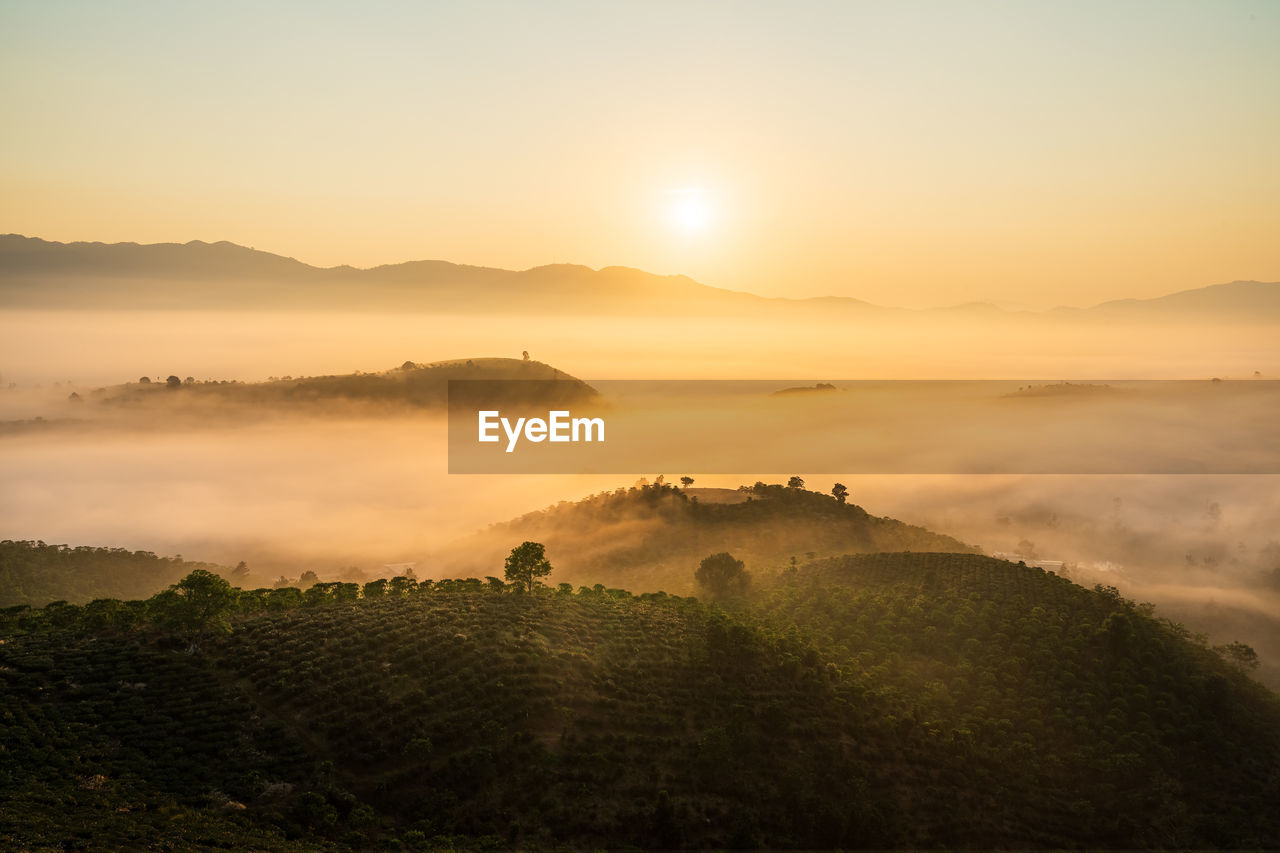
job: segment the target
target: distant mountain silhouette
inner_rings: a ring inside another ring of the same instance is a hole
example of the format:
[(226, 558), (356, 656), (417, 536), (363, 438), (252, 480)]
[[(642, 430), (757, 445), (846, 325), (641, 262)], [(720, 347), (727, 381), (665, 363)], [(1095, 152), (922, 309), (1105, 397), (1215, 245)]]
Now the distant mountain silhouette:
[(1106, 302), (1089, 309), (1091, 314), (1133, 318), (1139, 317), (1154, 319), (1178, 317), (1187, 318), (1216, 317), (1268, 321), (1280, 316), (1280, 282), (1237, 281), (1182, 291), (1156, 298), (1143, 300), (1125, 299)]
[(833, 300), (848, 309), (885, 310), (854, 299), (783, 300), (709, 287), (682, 276), (663, 276), (623, 267), (597, 269), (561, 263), (519, 271), (461, 265), (440, 261), (418, 261), (359, 270), (349, 266), (318, 268), (287, 258), (228, 243), (152, 244), (57, 243), (15, 235), (0, 236), (0, 301), (11, 306), (50, 307), (185, 308), (277, 308), (291, 307), (434, 311), (491, 312), (495, 310), (564, 314), (604, 312), (713, 314), (766, 312), (783, 303), (827, 312)]
[(1146, 300), (1120, 300), (1085, 309), (1059, 308), (1044, 314), (1013, 312), (982, 302), (918, 311), (884, 307), (848, 297), (774, 298), (707, 286), (681, 275), (660, 275), (614, 265), (597, 270), (578, 265), (556, 264), (515, 271), (426, 260), (362, 269), (346, 266), (323, 268), (223, 241), (156, 244), (57, 243), (13, 234), (0, 236), (0, 303), (8, 306), (155, 309), (192, 308), (310, 308), (491, 313), (495, 311), (556, 314), (705, 315), (774, 315), (874, 317), (880, 319), (931, 317), (947, 320), (1076, 319), (1174, 320), (1201, 319), (1271, 321), (1280, 317), (1280, 283), (1233, 282)]

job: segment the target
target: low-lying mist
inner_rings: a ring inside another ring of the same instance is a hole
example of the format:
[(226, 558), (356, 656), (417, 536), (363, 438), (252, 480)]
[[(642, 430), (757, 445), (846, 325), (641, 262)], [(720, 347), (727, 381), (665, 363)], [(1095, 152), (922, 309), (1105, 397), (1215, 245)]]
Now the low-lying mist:
[[(147, 377), (234, 380), (386, 370), (404, 362), (500, 355), (532, 357), (583, 379), (785, 379), (1010, 378), (1075, 379), (1274, 377), (1280, 374), (1272, 326), (1219, 327), (927, 318), (859, 324), (818, 320), (788, 327), (757, 319), (540, 317), (210, 312), (5, 311), (0, 313), (0, 421), (87, 419), (93, 388)], [(335, 404), (304, 417), (226, 412), (173, 424), (151, 414), (117, 418), (110, 427), (16, 428), (0, 433), (0, 537), (140, 549), (229, 565), (245, 559), (257, 585), (315, 570), (321, 578), (377, 576), (412, 562), (419, 577), (446, 577), (458, 572), (501, 575), (498, 557), (486, 571), (458, 557), (457, 545), (491, 525), (556, 503), (630, 485), (638, 476), (694, 476), (698, 486), (731, 488), (802, 471), (710, 477), (693, 470), (640, 470), (628, 475), (449, 475), (444, 414), (387, 410), (376, 413)], [(1269, 683), (1280, 686), (1280, 523), (1280, 476), (1087, 476), (823, 475), (807, 476), (810, 488), (826, 491), (836, 479), (850, 488), (850, 502), (1015, 559), (1063, 561), (1062, 571), (1085, 584), (1109, 583), (1222, 642), (1239, 639), (1258, 648)], [(515, 545), (498, 527), (483, 547), (498, 556)], [(745, 459), (754, 458), (748, 429), (737, 446)], [(591, 534), (596, 541), (631, 534), (620, 528)], [(570, 559), (552, 550), (552, 564)]]
[[(550, 505), (630, 485), (635, 478), (604, 475), (448, 475), (443, 417), (420, 415), (377, 418), (284, 419), (237, 427), (32, 433), (0, 439), (0, 467), (6, 474), (0, 497), (1, 537), (140, 549), (229, 565), (247, 560), (255, 585), (314, 571), (323, 579), (384, 576), (412, 562), (419, 577), (502, 574), (501, 555), (518, 543), (495, 524)], [(1153, 601), (1165, 613), (1222, 642), (1238, 639), (1256, 646), (1264, 661), (1264, 675), (1275, 685), (1280, 671), (1280, 476), (837, 476), (809, 475), (807, 488), (826, 492), (837, 479), (850, 489), (849, 502), (1014, 559), (1064, 561), (1060, 571), (1085, 584), (1115, 585), (1130, 598)], [(666, 477), (695, 476), (694, 489), (786, 480), (775, 475), (699, 476), (697, 471), (666, 471)], [(563, 541), (622, 543), (636, 529), (603, 528), (591, 531), (564, 531)], [(550, 551), (551, 562), (573, 562), (570, 554)], [(492, 566), (477, 566), (477, 552), (492, 555)]]
[(377, 314), (193, 311), (55, 311), (9, 310), (0, 313), (0, 387), (68, 382), (80, 389), (135, 380), (140, 376), (259, 381), (270, 375), (317, 375), (383, 369), (403, 362), (479, 356), (519, 356), (521, 351), (578, 377), (602, 379), (705, 379), (823, 377), (879, 379), (1082, 378), (1143, 379), (1280, 376), (1272, 325), (1249, 325), (1084, 323), (1019, 315), (994, 317), (913, 315), (870, 318), (863, 322), (815, 317), (791, 325), (768, 318), (529, 316), (511, 315)]

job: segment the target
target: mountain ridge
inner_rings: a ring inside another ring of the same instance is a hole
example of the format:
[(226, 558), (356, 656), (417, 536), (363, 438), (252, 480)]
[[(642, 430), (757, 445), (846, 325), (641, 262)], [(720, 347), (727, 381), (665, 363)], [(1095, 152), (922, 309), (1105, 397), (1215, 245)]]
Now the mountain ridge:
[[(1280, 316), (1280, 282), (1237, 280), (1174, 292), (1159, 297), (1116, 299), (1086, 307), (1059, 306), (1045, 311), (1012, 310), (982, 300), (917, 309), (886, 306), (847, 296), (773, 297), (702, 284), (683, 274), (662, 275), (616, 264), (595, 269), (579, 264), (556, 263), (515, 270), (426, 259), (362, 268), (346, 265), (318, 267), (299, 260), (226, 241), (146, 244), (80, 241), (65, 243), (15, 234), (0, 235), (0, 296), (15, 305), (124, 303), (121, 307), (208, 307), (222, 302), (253, 303), (250, 307), (283, 307), (304, 299), (322, 306), (357, 301), (373, 307), (405, 307), (406, 300), (428, 298), (433, 304), (407, 307), (474, 310), (477, 297), (510, 301), (524, 310), (608, 310), (641, 302), (652, 308), (691, 313), (752, 312), (782, 308), (804, 311), (842, 311), (886, 317), (956, 317), (1077, 319), (1164, 318), (1199, 313), (1234, 319)], [(130, 286), (102, 288), (101, 279), (129, 278)], [(162, 289), (146, 286), (159, 278), (172, 285)], [(195, 286), (217, 281), (228, 283), (219, 289)], [(96, 286), (78, 286), (76, 279), (94, 279)], [(343, 287), (361, 287), (359, 294), (342, 294)], [(277, 285), (264, 292), (260, 284)]]

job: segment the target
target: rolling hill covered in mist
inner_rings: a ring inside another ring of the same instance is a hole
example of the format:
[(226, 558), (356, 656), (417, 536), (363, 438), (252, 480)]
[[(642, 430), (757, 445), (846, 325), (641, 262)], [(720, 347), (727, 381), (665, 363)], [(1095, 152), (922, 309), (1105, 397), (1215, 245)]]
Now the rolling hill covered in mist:
[[(977, 553), (977, 549), (953, 538), (890, 518), (874, 516), (859, 506), (806, 490), (761, 483), (739, 489), (683, 489), (657, 482), (594, 495), (577, 502), (564, 502), (488, 528), (461, 539), (416, 564), (416, 573), (423, 578), (487, 576), (499, 571), (513, 543), (530, 539), (545, 543), (556, 568), (550, 582), (623, 587), (639, 592), (694, 592), (693, 567), (708, 553), (730, 550), (746, 561), (747, 568), (764, 580), (801, 561), (840, 554), (898, 550)], [(80, 606), (96, 598), (148, 597), (197, 567), (208, 569), (240, 584), (247, 576), (228, 567), (158, 556), (148, 551), (0, 541), (0, 606), (43, 605), (59, 599)], [(358, 576), (323, 573), (323, 581), (346, 581)], [(294, 569), (298, 576), (308, 567), (301, 564)]]
[(691, 567), (708, 554), (729, 550), (745, 562), (749, 571), (767, 576), (812, 557), (860, 552), (909, 551), (977, 552), (976, 548), (944, 535), (893, 519), (873, 516), (860, 506), (800, 488), (760, 483), (734, 491), (723, 489), (683, 489), (658, 481), (552, 506), (500, 524), (460, 541), (434, 558), (457, 573), (484, 575), (501, 562), (512, 542), (531, 540), (544, 542), (556, 566), (553, 581), (617, 586), (640, 592), (665, 591), (684, 594), (694, 591)]
[(1087, 309), (1061, 308), (1045, 314), (1010, 312), (982, 302), (920, 311), (883, 307), (848, 297), (772, 298), (702, 285), (685, 276), (664, 276), (624, 267), (591, 268), (561, 263), (519, 271), (454, 264), (433, 259), (362, 269), (346, 266), (319, 268), (288, 258), (229, 243), (148, 244), (59, 243), (12, 234), (0, 236), (0, 301), (11, 307), (150, 309), (327, 309), (455, 313), (604, 314), (753, 316), (783, 311), (801, 318), (835, 314), (853, 317), (906, 320), (919, 316), (967, 322), (1022, 318), (1156, 322), (1168, 321), (1275, 322), (1280, 316), (1280, 283), (1236, 281), (1149, 299), (1117, 300)]
[(33, 851), (98, 846), (309, 850), (569, 848), (1265, 848), (1280, 845), (1280, 702), (1246, 676), (1248, 657), (1236, 648), (1208, 649), (1178, 627), (1106, 589), (1086, 590), (1048, 572), (977, 555), (896, 553), (844, 557), (797, 566), (716, 607), (691, 599), (594, 587), (520, 593), (496, 580), (330, 584), (300, 590), (239, 591), (199, 573), (151, 601), (0, 613), (0, 717), (6, 748), (0, 759), (0, 840)]
[(229, 406), (265, 406), (300, 408), (313, 404), (342, 403), (441, 409), (447, 404), (449, 380), (465, 380), (512, 383), (504, 395), (521, 402), (520, 382), (531, 381), (564, 383), (557, 401), (567, 403), (594, 399), (598, 393), (583, 381), (539, 361), (504, 358), (455, 359), (422, 364), (409, 361), (391, 370), (326, 376), (273, 378), (264, 382), (175, 381), (177, 377), (104, 388), (90, 396), (106, 405), (129, 406), (183, 402), (191, 405), (206, 401)]
[(60, 402), (59, 410), (39, 419), (0, 424), (0, 433), (43, 429), (70, 420), (80, 424), (113, 420), (131, 423), (144, 420), (151, 429), (173, 422), (250, 422), (267, 415), (362, 416), (419, 411), (443, 412), (447, 406), (450, 380), (466, 380), (491, 382), (503, 399), (516, 404), (582, 404), (598, 400), (599, 392), (583, 381), (540, 361), (503, 358), (457, 359), (420, 364), (409, 361), (389, 370), (325, 376), (272, 378), (261, 382), (198, 380), (193, 377), (141, 377), (138, 381), (99, 388)]

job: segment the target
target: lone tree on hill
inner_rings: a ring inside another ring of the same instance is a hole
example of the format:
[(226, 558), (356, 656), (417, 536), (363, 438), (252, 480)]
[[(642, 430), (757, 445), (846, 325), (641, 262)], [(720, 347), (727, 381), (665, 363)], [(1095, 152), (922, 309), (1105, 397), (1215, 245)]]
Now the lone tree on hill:
[(804, 489), (805, 482), (800, 476), (791, 476), (787, 484), (788, 488), (797, 489)]
[(195, 634), (207, 632), (230, 632), (229, 616), (237, 598), (237, 592), (225, 579), (204, 569), (197, 569), (175, 584), (148, 600), (148, 609), (155, 622), (164, 629)]
[(681, 484), (686, 488), (690, 487), (694, 482), (694, 478), (687, 476), (682, 476), (680, 479)]
[(551, 575), (552, 567), (545, 555), (545, 548), (543, 544), (526, 540), (511, 551), (505, 562), (505, 579), (514, 584), (516, 588), (531, 592), (541, 582), (537, 579)]
[(750, 575), (746, 572), (744, 563), (725, 551), (707, 556), (703, 559), (695, 573), (695, 581), (714, 599), (722, 599), (745, 594), (750, 582)]
[(836, 498), (839, 503), (844, 504), (848, 496), (848, 490), (845, 485), (837, 482), (833, 486), (830, 493)]

